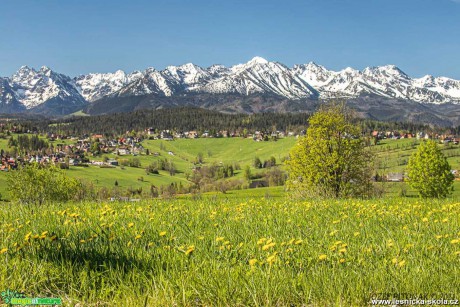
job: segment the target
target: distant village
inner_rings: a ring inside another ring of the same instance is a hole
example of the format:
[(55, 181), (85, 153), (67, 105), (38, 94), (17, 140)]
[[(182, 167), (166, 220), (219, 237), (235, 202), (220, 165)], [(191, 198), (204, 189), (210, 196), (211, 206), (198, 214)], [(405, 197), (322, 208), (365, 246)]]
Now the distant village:
[[(251, 139), (257, 142), (268, 141), (275, 141), (281, 138), (290, 137), (297, 137), (305, 135), (306, 131), (302, 129), (299, 133), (279, 131), (266, 132), (260, 131), (207, 131), (199, 132), (194, 130), (177, 132), (170, 130), (159, 130), (149, 127), (143, 131), (137, 132), (128, 132), (123, 136), (115, 138), (108, 138), (101, 134), (85, 135), (78, 137), (48, 133), (44, 138), (51, 144), (46, 148), (37, 148), (33, 150), (16, 150), (16, 152), (10, 152), (5, 149), (1, 149), (0, 157), (1, 157), (0, 171), (7, 171), (17, 168), (19, 164), (36, 162), (46, 164), (51, 162), (65, 169), (71, 166), (87, 166), (92, 165), (102, 167), (114, 167), (119, 166), (121, 156), (135, 156), (143, 154), (159, 156), (159, 152), (150, 152), (142, 146), (142, 141), (146, 139), (154, 140), (171, 141), (178, 139), (219, 138), (242, 137)], [(458, 145), (460, 138), (455, 135), (439, 134), (423, 132), (411, 133), (404, 133), (396, 131), (373, 131), (368, 138), (376, 141), (386, 139), (435, 139), (440, 143)], [(388, 173), (385, 180), (395, 182), (404, 181), (404, 173)], [(103, 161), (92, 160), (91, 157), (104, 154), (114, 154), (113, 158), (105, 157)], [(29, 131), (25, 135), (37, 135), (37, 133)], [(9, 134), (16, 132), (13, 126)], [(174, 155), (174, 152), (169, 151), (168, 155)], [(68, 144), (68, 140), (72, 140), (72, 144)], [(458, 171), (453, 170), (456, 176)], [(61, 140), (67, 140), (60, 144)]]

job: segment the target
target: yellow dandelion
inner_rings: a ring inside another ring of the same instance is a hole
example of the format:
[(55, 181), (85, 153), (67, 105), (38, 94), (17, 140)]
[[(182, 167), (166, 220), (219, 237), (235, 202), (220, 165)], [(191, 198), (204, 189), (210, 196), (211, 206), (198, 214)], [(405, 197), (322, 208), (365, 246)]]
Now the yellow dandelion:
[(428, 218), (426, 217), (421, 220), (424, 222), (428, 222)]
[(195, 246), (193, 245), (191, 246), (189, 246), (185, 253), (185, 255), (189, 255), (194, 252), (195, 248)]
[(56, 237), (58, 236), (54, 235), (51, 237), (50, 238), (51, 241), (54, 241), (58, 238)]
[(317, 258), (321, 261), (323, 261), (327, 259), (327, 255), (326, 254), (322, 254)]
[(295, 245), (299, 245), (303, 243), (303, 240), (301, 239), (298, 240), (294, 242)]
[(8, 250), (8, 248), (3, 248), (0, 250), (0, 254), (3, 254), (7, 252)]
[(159, 234), (159, 236), (164, 236), (168, 233), (165, 231), (161, 231)]
[(273, 242), (268, 244), (267, 244), (262, 247), (262, 250), (265, 251), (276, 245), (277, 244)]
[(276, 254), (273, 255), (268, 257), (267, 256), (266, 262), (267, 260), (267, 263), (271, 265), (271, 264), (275, 262)]
[(134, 223), (132, 222), (128, 224), (128, 228), (130, 228), (134, 226)]
[(397, 258), (393, 258), (392, 261), (393, 264), (397, 264), (398, 261)]
[(30, 232), (26, 234), (24, 238), (25, 241), (28, 241), (30, 238), (32, 234), (32, 232)]
[(452, 244), (456, 244), (460, 242), (460, 239), (453, 239), (455, 240), (451, 240), (450, 243)]
[(343, 258), (342, 257), (339, 261), (339, 263), (345, 263), (346, 260)]
[(81, 238), (80, 243), (82, 243), (82, 244), (86, 242), (86, 240), (82, 239)]
[(264, 242), (268, 239), (264, 238), (262, 238), (257, 241), (257, 245), (261, 245), (265, 243)]
[(400, 267), (404, 266), (406, 262), (407, 261), (403, 260), (399, 262), (398, 265)]
[(360, 235), (360, 232), (354, 232), (354, 235), (355, 237)]
[(249, 261), (249, 265), (252, 266), (253, 266), (259, 261), (256, 259), (250, 259)]
[(133, 244), (132, 243), (130, 240), (127, 244), (128, 248), (129, 247)]
[(135, 237), (136, 240), (140, 239), (142, 236), (143, 235), (137, 234)]
[(339, 250), (339, 253), (346, 253), (347, 252), (346, 248), (343, 248)]
[(224, 237), (217, 237), (216, 240), (216, 242), (219, 242), (224, 240)]

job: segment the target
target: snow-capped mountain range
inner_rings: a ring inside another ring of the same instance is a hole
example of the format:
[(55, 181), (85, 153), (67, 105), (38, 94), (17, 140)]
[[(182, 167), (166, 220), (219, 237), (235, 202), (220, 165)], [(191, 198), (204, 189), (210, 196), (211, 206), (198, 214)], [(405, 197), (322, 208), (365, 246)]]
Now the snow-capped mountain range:
[(258, 56), (246, 63), (227, 67), (220, 65), (215, 65), (205, 68), (190, 63), (180, 66), (169, 66), (160, 71), (153, 68), (127, 73), (120, 70), (113, 73), (93, 73), (72, 78), (55, 72), (45, 66), (38, 70), (24, 66), (11, 77), (0, 78), (0, 113), (27, 110), (41, 110), (45, 104), (61, 109), (58, 113), (75, 111), (102, 98), (153, 95), (165, 97), (190, 93), (231, 94), (249, 95), (256, 94), (270, 94), (293, 100), (306, 99), (353, 98), (369, 95), (375, 95), (387, 98), (408, 100), (423, 103), (438, 104), (449, 103), (460, 104), (460, 81), (443, 77), (426, 76), (421, 78), (411, 78), (397, 67), (393, 65), (366, 68), (361, 71), (350, 68), (335, 72), (312, 62), (290, 68), (278, 62), (270, 62)]

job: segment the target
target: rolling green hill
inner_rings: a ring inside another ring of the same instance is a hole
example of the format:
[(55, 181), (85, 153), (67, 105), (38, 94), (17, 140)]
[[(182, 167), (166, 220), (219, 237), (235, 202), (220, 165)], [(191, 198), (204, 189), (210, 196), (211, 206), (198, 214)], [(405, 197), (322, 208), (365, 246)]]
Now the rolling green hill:
[[(71, 166), (67, 173), (71, 177), (82, 179), (99, 187), (114, 188), (116, 180), (120, 189), (132, 188), (136, 189), (141, 188), (146, 192), (152, 184), (157, 187), (175, 183), (188, 186), (186, 175), (191, 173), (198, 154), (203, 157), (204, 165), (219, 164), (226, 164), (239, 165), (241, 169), (235, 171), (235, 176), (230, 179), (244, 179), (244, 168), (249, 165), (254, 175), (265, 170), (255, 169), (252, 165), (255, 157), (259, 157), (261, 161), (268, 160), (272, 155), (276, 160), (277, 164), (282, 166), (282, 160), (287, 157), (290, 149), (296, 142), (296, 137), (287, 137), (277, 141), (257, 142), (247, 138), (214, 138), (178, 139), (173, 141), (155, 140), (143, 140), (142, 145), (149, 150), (150, 155), (143, 154), (135, 157), (131, 156), (117, 156), (113, 154), (104, 155), (109, 158), (128, 159), (138, 158), (141, 164), (139, 168), (129, 167), (101, 168), (97, 166), (81, 167)], [(404, 139), (398, 140), (386, 139), (380, 141), (378, 145), (369, 148), (374, 153), (376, 170), (379, 175), (397, 172), (404, 172), (409, 157), (416, 149), (420, 141), (413, 139)], [(160, 171), (159, 175), (147, 174), (145, 169), (149, 164), (160, 159), (168, 159), (175, 164), (177, 171), (173, 177), (167, 171)], [(453, 169), (460, 169), (460, 145), (440, 145)], [(386, 195), (398, 195), (404, 190), (409, 195), (416, 194), (408, 188), (405, 183), (384, 183)], [(8, 200), (8, 195), (6, 183), (6, 172), (0, 172), (0, 193)], [(7, 139), (0, 139), (0, 149), (7, 150)], [(105, 156), (97, 156), (90, 159), (102, 160)], [(455, 188), (459, 185), (456, 181)], [(455, 190), (459, 191), (460, 186)]]

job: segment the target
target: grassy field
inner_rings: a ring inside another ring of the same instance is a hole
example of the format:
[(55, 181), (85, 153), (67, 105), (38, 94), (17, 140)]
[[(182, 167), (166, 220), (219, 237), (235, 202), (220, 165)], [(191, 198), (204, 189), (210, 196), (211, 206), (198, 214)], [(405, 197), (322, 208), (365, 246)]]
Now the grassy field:
[(460, 297), (460, 203), (450, 201), (424, 201), (398, 198), (367, 201), (327, 201), (299, 202), (275, 198), (237, 199), (159, 200), (134, 203), (107, 203), (51, 204), (38, 208), (4, 204), (0, 206), (0, 261), (5, 264), (0, 267), (0, 289), (23, 290), (28, 296), (62, 297), (65, 306), (149, 306), (247, 306), (295, 305), (322, 306), (367, 306), (372, 297), (390, 298), (390, 294), (404, 293), (413, 298), (430, 294), (435, 298)]

